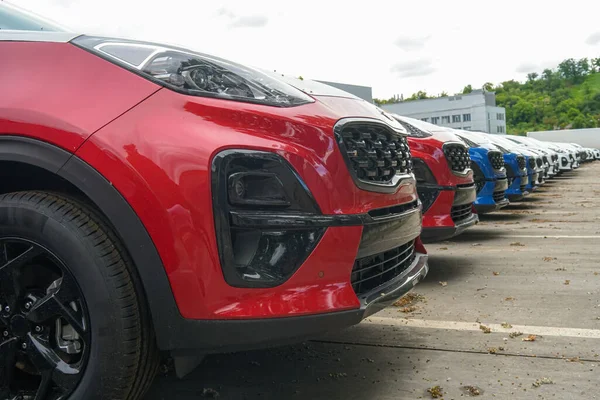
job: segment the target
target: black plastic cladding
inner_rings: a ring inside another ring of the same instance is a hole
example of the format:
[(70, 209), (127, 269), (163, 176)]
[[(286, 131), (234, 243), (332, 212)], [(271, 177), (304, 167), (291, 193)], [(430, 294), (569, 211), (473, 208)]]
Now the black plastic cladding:
[(505, 197), (505, 191), (495, 191), (497, 192), (493, 192), (493, 201), (497, 203), (503, 201)]
[(519, 169), (523, 170), (526, 169), (526, 162), (525, 157), (521, 155), (517, 155), (517, 164), (518, 162)]
[[(287, 214), (321, 215), (320, 208), (301, 179), (285, 159), (274, 153), (249, 150), (225, 150), (215, 156), (212, 163), (212, 194), (215, 224), (219, 255), (224, 276), (227, 283), (235, 287), (274, 287), (284, 282), (280, 281), (248, 281), (243, 279), (236, 270), (234, 259), (234, 253), (232, 229), (235, 221), (231, 216), (234, 210), (239, 217), (247, 213), (254, 216), (263, 212), (267, 211), (273, 220), (273, 214), (280, 219), (285, 220)], [(246, 168), (250, 171), (260, 171), (268, 168), (275, 168), (286, 192), (286, 196), (290, 201), (290, 206), (283, 209), (279, 208), (241, 207), (230, 206), (228, 199), (228, 178), (230, 173), (235, 172), (239, 169)], [(301, 265), (322, 237), (325, 229), (306, 226), (304, 230), (314, 232), (315, 236), (305, 247), (302, 254), (298, 253), (295, 265), (286, 274), (287, 278)], [(288, 228), (285, 223), (274, 226), (264, 225), (258, 229), (266, 229), (282, 231)]]
[[(538, 158), (537, 157), (536, 162), (537, 167), (542, 167), (544, 165), (544, 161), (540, 158)], [(545, 156), (544, 157), (545, 159)], [(547, 163), (547, 160), (546, 161)]]
[(354, 264), (351, 277), (351, 282), (356, 295), (360, 297), (381, 285), (404, 273), (410, 266), (415, 258), (414, 240), (395, 248), (378, 254), (357, 259)]
[(451, 214), (452, 220), (456, 223), (469, 218), (470, 216), (471, 218), (472, 210), (472, 204), (470, 203), (468, 204), (453, 206), (451, 209)]
[(402, 180), (409, 177), (412, 171), (412, 162), (410, 150), (405, 136), (384, 123), (374, 120), (349, 118), (338, 121), (334, 128), (334, 132), (341, 152), (356, 186), (364, 190), (388, 193), (393, 193)]
[(499, 170), (503, 168), (505, 165), (502, 153), (500, 152), (494, 151), (490, 151), (488, 154), (488, 158), (492, 166), (495, 170)]
[(455, 143), (446, 143), (443, 147), (444, 154), (452, 171), (462, 173), (470, 167), (471, 163), (471, 159), (467, 148), (463, 144)]

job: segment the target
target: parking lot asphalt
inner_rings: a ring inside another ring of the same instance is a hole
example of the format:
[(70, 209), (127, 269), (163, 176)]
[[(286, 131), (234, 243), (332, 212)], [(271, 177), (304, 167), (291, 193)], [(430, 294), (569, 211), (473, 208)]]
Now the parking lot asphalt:
[(146, 400), (212, 398), (233, 399), (428, 399), (439, 392), (446, 399), (468, 398), (529, 399), (600, 399), (600, 202), (600, 163), (593, 163), (550, 181), (530, 197), (499, 212), (481, 217), (480, 223), (457, 238), (427, 246), (430, 256), (430, 273), (400, 305), (388, 308), (353, 328), (329, 334), (314, 341), (288, 347), (234, 354), (208, 356), (198, 368), (180, 381), (169, 373), (158, 377)]

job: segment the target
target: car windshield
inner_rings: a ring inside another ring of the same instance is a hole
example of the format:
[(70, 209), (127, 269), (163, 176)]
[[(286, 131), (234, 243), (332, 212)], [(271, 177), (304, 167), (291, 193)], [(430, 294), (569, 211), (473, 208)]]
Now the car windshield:
[(0, 5), (0, 30), (12, 30), (35, 31), (65, 32), (66, 29), (56, 24), (23, 10), (3, 2)]
[(436, 125), (420, 120), (395, 114), (393, 114), (394, 117), (412, 125), (419, 129), (424, 131), (433, 133), (438, 132), (446, 132), (451, 130), (446, 128)]

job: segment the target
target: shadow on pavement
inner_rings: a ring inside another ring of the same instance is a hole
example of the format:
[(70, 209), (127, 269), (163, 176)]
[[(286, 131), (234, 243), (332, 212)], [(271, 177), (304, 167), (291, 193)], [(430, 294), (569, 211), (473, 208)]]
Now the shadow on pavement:
[[(376, 399), (385, 392), (389, 393), (390, 387), (400, 371), (408, 369), (410, 360), (404, 359), (396, 359), (390, 361), (374, 355), (377, 351), (370, 347), (310, 342), (298, 345), (268, 350), (229, 354), (207, 356), (201, 365), (189, 375), (180, 381), (174, 376), (159, 376), (144, 400), (193, 400), (209, 398), (217, 398), (227, 400), (278, 399)], [(383, 381), (389, 384), (379, 384)]]
[[(464, 280), (465, 277), (473, 274), (477, 268), (477, 264), (473, 259), (467, 255), (463, 256), (447, 255), (441, 253), (430, 255), (429, 260), (429, 271), (426, 277), (419, 285), (424, 287), (430, 285), (434, 285), (439, 286), (439, 281), (444, 281), (448, 282)], [(473, 251), (476, 251), (477, 247), (473, 247)]]

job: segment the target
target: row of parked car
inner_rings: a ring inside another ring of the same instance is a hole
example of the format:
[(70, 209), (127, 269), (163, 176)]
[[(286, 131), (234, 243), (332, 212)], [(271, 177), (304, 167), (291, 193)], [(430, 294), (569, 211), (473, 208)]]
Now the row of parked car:
[(491, 212), (523, 198), (550, 177), (600, 154), (570, 145), (542, 143), (530, 139), (454, 131), (386, 113), (370, 103), (326, 85), (251, 68), (188, 49), (147, 42), (75, 33), (0, 1), (0, 258), (0, 399), (141, 399), (152, 383), (161, 357), (171, 357), (178, 376), (186, 375), (207, 353), (243, 350), (299, 341), (355, 324), (402, 297), (425, 277), (429, 269), (427, 252), (421, 238), (436, 240), (451, 237), (477, 222), (479, 213)]
[(462, 130), (439, 126), (404, 116), (393, 115), (409, 132), (408, 143), (412, 152), (414, 173), (417, 180), (417, 188), (423, 207), (423, 227), (422, 238), (427, 241), (439, 241), (455, 236), (478, 222), (478, 215), (496, 211), (531, 194), (549, 179), (563, 172), (578, 168), (581, 163), (600, 159), (600, 149), (586, 148), (574, 143), (545, 142), (530, 137), (489, 134), (481, 132)]

